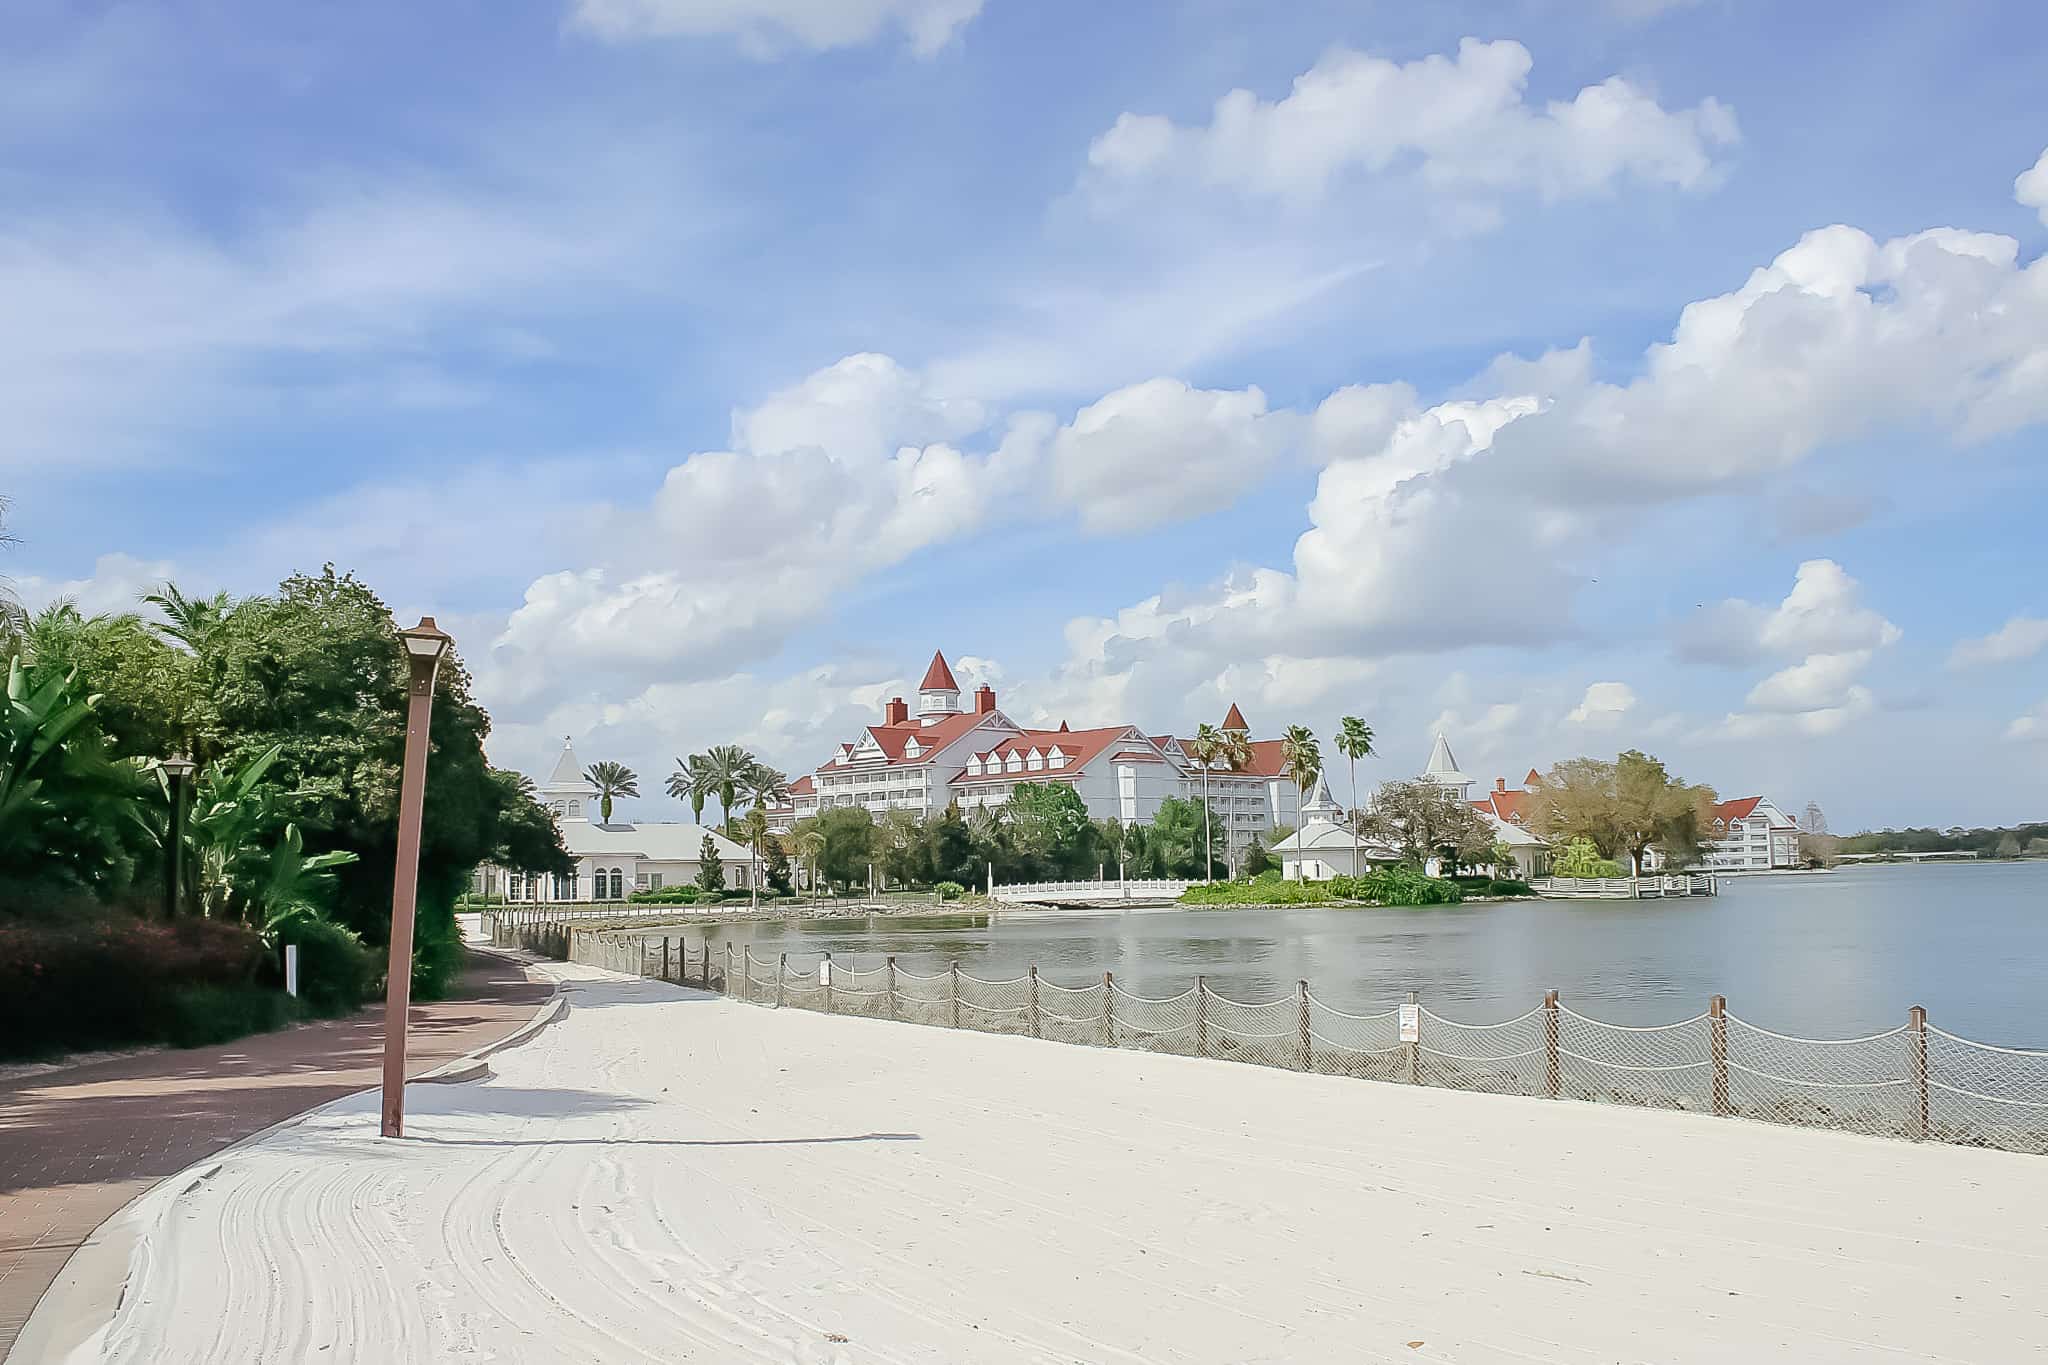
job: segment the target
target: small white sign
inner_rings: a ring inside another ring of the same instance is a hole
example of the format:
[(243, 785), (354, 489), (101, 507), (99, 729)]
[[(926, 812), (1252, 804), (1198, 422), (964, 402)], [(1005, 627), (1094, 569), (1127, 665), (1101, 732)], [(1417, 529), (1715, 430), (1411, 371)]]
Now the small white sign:
[(1399, 1040), (1403, 1043), (1418, 1043), (1420, 1034), (1420, 1004), (1402, 1004), (1399, 1008), (1398, 1022), (1399, 1030)]
[(827, 958), (820, 961), (819, 968), (819, 985), (828, 987), (831, 983), (831, 960)]
[(285, 986), (287, 994), (292, 997), (297, 997), (299, 993), (299, 948), (297, 944), (286, 945), (284, 956), (286, 982)]

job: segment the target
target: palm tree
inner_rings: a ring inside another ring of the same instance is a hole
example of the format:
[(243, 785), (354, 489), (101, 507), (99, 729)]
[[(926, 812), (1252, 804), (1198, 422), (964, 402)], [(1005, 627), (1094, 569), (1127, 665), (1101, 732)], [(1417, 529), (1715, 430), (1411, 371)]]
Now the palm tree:
[(721, 808), (721, 826), (729, 826), (732, 810), (736, 803), (738, 790), (757, 760), (745, 749), (737, 745), (716, 745), (697, 757), (703, 764), (703, 779), (708, 791), (717, 794)]
[(598, 789), (602, 824), (610, 824), (612, 815), (614, 796), (638, 797), (637, 774), (620, 763), (609, 761), (601, 761), (591, 765), (584, 774), (585, 778)]
[(1348, 758), (1350, 766), (1351, 809), (1350, 820), (1354, 835), (1354, 860), (1352, 871), (1355, 876), (1363, 871), (1361, 861), (1362, 853), (1356, 768), (1357, 760), (1374, 755), (1374, 735), (1372, 730), (1361, 718), (1346, 715), (1341, 720), (1336, 742), (1337, 749)]
[(760, 862), (760, 848), (769, 835), (767, 817), (763, 806), (757, 802), (740, 822), (740, 831), (749, 850), (749, 871), (750, 903), (757, 907), (759, 902)]
[(811, 818), (795, 827), (790, 840), (799, 857), (809, 868), (809, 878), (813, 904), (817, 899), (817, 887), (816, 864), (825, 844), (824, 835), (815, 827), (815, 819)]
[(704, 755), (692, 755), (687, 760), (679, 756), (676, 760), (676, 768), (666, 780), (666, 792), (672, 798), (689, 801), (693, 814), (693, 823), (701, 825), (704, 806), (712, 788), (704, 776)]
[(737, 785), (741, 793), (756, 810), (769, 805), (778, 805), (789, 798), (789, 784), (786, 774), (765, 764), (756, 761), (751, 763)]
[(1234, 771), (1243, 767), (1251, 757), (1250, 745), (1244, 734), (1236, 730), (1220, 730), (1206, 722), (1198, 726), (1196, 734), (1185, 748), (1201, 767), (1204, 837), (1205, 881), (1213, 881), (1213, 860), (1209, 798), (1209, 781), (1212, 768), (1219, 763)]
[(157, 608), (165, 617), (164, 623), (156, 627), (158, 634), (167, 639), (183, 644), (195, 655), (204, 654), (218, 637), (219, 631), (234, 608), (234, 603), (225, 590), (203, 598), (188, 597), (174, 584), (166, 582), (159, 591), (142, 595), (141, 601)]
[(1301, 805), (1309, 788), (1321, 772), (1321, 759), (1318, 741), (1306, 726), (1292, 725), (1284, 732), (1281, 753), (1284, 767), (1297, 789), (1297, 827), (1301, 821)]

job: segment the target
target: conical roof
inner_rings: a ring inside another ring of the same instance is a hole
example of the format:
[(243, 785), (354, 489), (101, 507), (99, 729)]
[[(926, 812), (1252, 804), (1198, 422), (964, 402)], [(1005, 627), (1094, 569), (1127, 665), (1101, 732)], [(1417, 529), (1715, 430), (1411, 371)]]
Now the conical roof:
[(1427, 778), (1448, 784), (1467, 784), (1472, 780), (1460, 770), (1444, 735), (1438, 732), (1428, 762), (1422, 775)]
[(574, 751), (570, 737), (565, 736), (564, 747), (547, 781), (540, 790), (549, 793), (595, 791), (594, 787), (585, 776), (583, 766)]
[(1225, 731), (1239, 731), (1248, 732), (1250, 728), (1237, 704), (1233, 702), (1229, 708), (1221, 727)]
[(1326, 774), (1319, 771), (1309, 793), (1300, 806), (1300, 813), (1304, 820), (1318, 816), (1334, 821), (1343, 814), (1343, 808), (1333, 797), (1328, 786)]
[(958, 692), (959, 688), (941, 651), (935, 651), (932, 661), (920, 685), (920, 690), (946, 690)]

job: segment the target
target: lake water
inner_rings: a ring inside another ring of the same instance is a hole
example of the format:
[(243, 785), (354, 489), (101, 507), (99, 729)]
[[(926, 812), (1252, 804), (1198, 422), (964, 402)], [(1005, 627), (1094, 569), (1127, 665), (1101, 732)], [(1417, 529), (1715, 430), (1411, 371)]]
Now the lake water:
[(787, 953), (805, 967), (826, 951), (846, 965), (870, 966), (892, 953), (906, 970), (931, 971), (957, 960), (963, 972), (989, 979), (1018, 977), (1033, 963), (1051, 980), (1076, 983), (1113, 970), (1120, 984), (1148, 996), (1174, 994), (1205, 974), (1212, 989), (1240, 1000), (1271, 1000), (1306, 978), (1320, 997), (1344, 1009), (1388, 1008), (1413, 988), (1436, 1013), (1473, 1023), (1521, 1014), (1553, 986), (1580, 1012), (1623, 1024), (1664, 1022), (1700, 1013), (1713, 993), (1726, 994), (1731, 1012), (1763, 1027), (1810, 1036), (1862, 1035), (1903, 1022), (1910, 1004), (1925, 1005), (1934, 1024), (1987, 1042), (2048, 1048), (2048, 861), (2033, 862), (1869, 867), (1827, 873), (1722, 879), (1720, 897), (1639, 901), (1531, 901), (1424, 909), (1152, 910), (1108, 914), (1018, 911), (994, 914), (733, 924), (712, 931), (713, 941), (751, 942), (757, 957)]

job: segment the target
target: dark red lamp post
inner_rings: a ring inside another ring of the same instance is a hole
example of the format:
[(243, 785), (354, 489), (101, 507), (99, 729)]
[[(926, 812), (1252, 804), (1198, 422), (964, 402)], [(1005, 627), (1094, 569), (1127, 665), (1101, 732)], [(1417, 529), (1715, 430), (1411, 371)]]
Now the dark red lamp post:
[(401, 633), (409, 664), (408, 707), (389, 947), (382, 1098), (382, 1136), (402, 1137), (407, 1034), (419, 856), (431, 710), (438, 666), (452, 644), (451, 637), (438, 629), (432, 617), (423, 617), (416, 627)]

